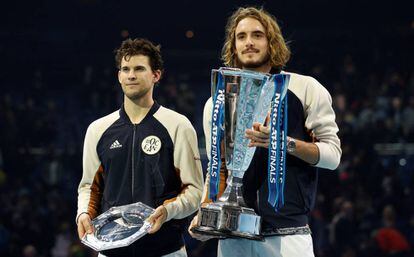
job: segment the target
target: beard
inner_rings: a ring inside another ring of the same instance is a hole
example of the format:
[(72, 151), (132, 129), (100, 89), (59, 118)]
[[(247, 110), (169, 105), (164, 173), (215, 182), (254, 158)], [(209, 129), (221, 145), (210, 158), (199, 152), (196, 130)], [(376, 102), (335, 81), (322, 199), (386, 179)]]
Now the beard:
[(241, 61), (237, 54), (236, 56), (238, 64), (245, 69), (255, 69), (260, 67), (268, 63), (270, 59), (270, 55), (268, 54), (267, 54), (260, 59), (256, 61), (249, 61), (245, 62)]
[(128, 92), (124, 91), (125, 96), (132, 101), (134, 101), (138, 100), (142, 98), (146, 95), (147, 95), (151, 88), (147, 88), (149, 89), (144, 89), (132, 92)]

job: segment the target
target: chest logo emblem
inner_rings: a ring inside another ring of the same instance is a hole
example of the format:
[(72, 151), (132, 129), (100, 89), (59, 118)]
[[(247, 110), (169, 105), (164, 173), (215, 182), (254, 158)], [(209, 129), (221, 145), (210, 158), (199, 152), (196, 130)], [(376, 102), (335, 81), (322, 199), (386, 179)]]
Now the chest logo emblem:
[(111, 144), (110, 149), (121, 148), (122, 147), (122, 143), (121, 145), (118, 140), (116, 140)]
[(151, 155), (158, 153), (161, 148), (161, 141), (157, 136), (153, 136), (153, 135), (145, 138), (142, 142), (141, 147), (144, 153)]

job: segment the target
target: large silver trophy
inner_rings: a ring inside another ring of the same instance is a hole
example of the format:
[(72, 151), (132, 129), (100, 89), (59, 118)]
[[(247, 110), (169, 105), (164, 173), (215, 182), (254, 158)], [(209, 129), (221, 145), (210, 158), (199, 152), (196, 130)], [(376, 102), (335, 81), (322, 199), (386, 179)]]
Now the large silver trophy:
[[(264, 122), (269, 111), (274, 93), (274, 83), (272, 83), (272, 77), (268, 74), (237, 69), (222, 68), (212, 71), (213, 119), (212, 134), (212, 144), (210, 162), (210, 180), (215, 178), (220, 169), (215, 173), (213, 166), (221, 156), (214, 156), (216, 150), (220, 151), (220, 143), (215, 136), (222, 127), (214, 127), (214, 119), (218, 119), (219, 112), (216, 110), (219, 103), (219, 97), (223, 98), (220, 94), (224, 92), (224, 128), (223, 132), (225, 164), (228, 171), (227, 186), (224, 192), (218, 200), (201, 207), (199, 214), (197, 226), (193, 228), (193, 232), (203, 234), (211, 235), (223, 238), (230, 237), (239, 237), (257, 240), (264, 240), (260, 234), (261, 226), (261, 217), (256, 214), (252, 208), (247, 207), (243, 198), (241, 189), (243, 176), (250, 164), (256, 148), (248, 146), (250, 140), (245, 137), (245, 130), (252, 127), (253, 122)], [(215, 189), (210, 186), (210, 191)]]

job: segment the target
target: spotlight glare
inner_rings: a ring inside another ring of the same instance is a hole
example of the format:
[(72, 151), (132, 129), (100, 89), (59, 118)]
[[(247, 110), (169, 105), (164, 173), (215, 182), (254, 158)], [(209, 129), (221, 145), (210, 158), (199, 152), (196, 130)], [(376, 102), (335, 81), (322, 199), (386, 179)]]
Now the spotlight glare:
[(191, 30), (187, 30), (185, 34), (185, 36), (189, 39), (194, 37), (194, 32)]

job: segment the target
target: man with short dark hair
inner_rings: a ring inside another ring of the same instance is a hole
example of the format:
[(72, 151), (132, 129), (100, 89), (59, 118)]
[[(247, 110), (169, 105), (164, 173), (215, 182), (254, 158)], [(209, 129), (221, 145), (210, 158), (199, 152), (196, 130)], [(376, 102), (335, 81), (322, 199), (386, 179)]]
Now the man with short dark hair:
[(116, 62), (119, 69), (118, 79), (124, 94), (124, 103), (120, 109), (91, 123), (86, 132), (83, 154), (83, 176), (78, 189), (78, 203), (77, 220), (79, 239), (87, 233), (93, 233), (92, 219), (114, 206), (142, 202), (156, 209), (148, 219), (152, 225), (150, 233), (129, 246), (106, 251), (101, 254), (108, 256), (157, 256), (180, 257), (186, 255), (182, 234), (185, 223), (183, 219), (197, 210), (200, 201), (203, 181), (196, 134), (189, 120), (182, 115), (159, 105), (153, 98), (153, 85), (159, 82), (163, 71), (163, 63), (159, 47), (144, 39), (127, 39), (116, 52)]
[[(318, 168), (335, 169), (339, 164), (341, 154), (340, 141), (337, 135), (338, 129), (335, 118), (330, 94), (318, 81), (311, 77), (283, 71), (282, 69), (290, 58), (290, 51), (286, 44), (275, 18), (261, 8), (240, 8), (229, 18), (226, 28), (226, 37), (222, 52), (222, 58), (226, 66), (273, 74), (290, 74), (290, 80), (287, 93), (288, 117), (287, 159), (286, 166), (284, 193), (284, 205), (277, 211), (268, 201), (268, 182), (267, 171), (269, 139), (269, 125), (254, 122), (252, 129), (246, 130), (246, 137), (250, 139), (250, 146), (258, 147), (251, 163), (243, 178), (243, 195), (248, 207), (254, 208), (262, 218), (262, 233), (265, 237), (265, 242), (242, 239), (227, 239), (219, 241), (218, 256), (222, 257), (229, 256), (299, 256), (303, 257), (314, 256), (311, 234), (308, 224), (308, 217), (314, 204), (317, 184)], [(212, 110), (212, 102), (211, 97), (207, 102), (204, 109), (204, 128), (207, 150), (210, 146), (210, 137)], [(209, 176), (207, 176), (204, 190), (202, 203), (208, 202), (208, 192)], [(201, 240), (206, 240), (210, 237), (190, 232), (192, 236)], [(190, 229), (197, 224), (197, 216), (193, 219)], [(222, 164), (222, 176), (227, 174)], [(219, 183), (224, 183), (225, 178), (221, 178)], [(225, 185), (219, 185), (220, 190), (224, 189)]]

